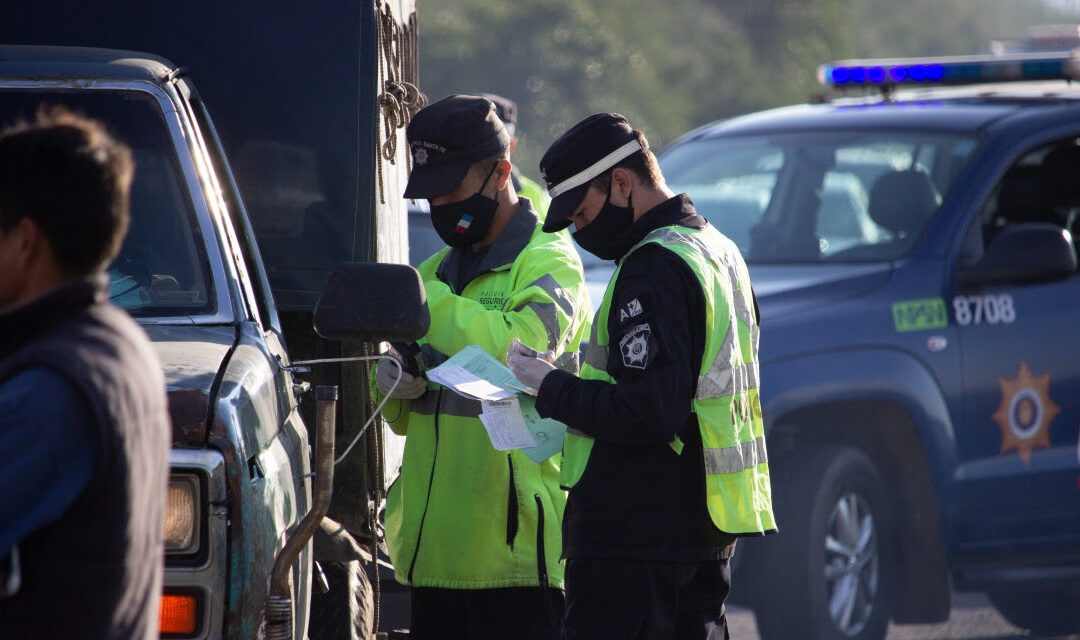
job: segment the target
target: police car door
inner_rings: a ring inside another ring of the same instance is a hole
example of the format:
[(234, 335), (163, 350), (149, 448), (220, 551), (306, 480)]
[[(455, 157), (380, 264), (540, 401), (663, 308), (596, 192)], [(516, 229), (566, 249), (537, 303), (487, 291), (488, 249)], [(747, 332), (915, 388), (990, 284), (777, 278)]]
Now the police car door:
[[(1080, 197), (1069, 196), (1050, 183), (1044, 162), (1051, 149), (1076, 142), (1067, 139), (1024, 152), (1001, 179), (968, 230), (968, 241), (956, 269), (949, 312), (958, 329), (964, 380), (962, 423), (955, 428), (958, 460), (952, 517), (954, 549), (961, 557), (996, 561), (1022, 553), (1051, 561), (1080, 545), (1080, 404), (1080, 277), (1073, 266), (1048, 258), (1054, 237), (1042, 235), (1051, 242), (1035, 246), (1030, 235), (1012, 236), (1022, 242), (1008, 253), (1031, 268), (1026, 276), (980, 278), (971, 276), (1011, 234), (1043, 224), (1067, 228), (1080, 209)], [(1071, 188), (1080, 196), (1080, 148), (1075, 148), (1077, 162)], [(1057, 256), (1070, 255), (1067, 247)]]

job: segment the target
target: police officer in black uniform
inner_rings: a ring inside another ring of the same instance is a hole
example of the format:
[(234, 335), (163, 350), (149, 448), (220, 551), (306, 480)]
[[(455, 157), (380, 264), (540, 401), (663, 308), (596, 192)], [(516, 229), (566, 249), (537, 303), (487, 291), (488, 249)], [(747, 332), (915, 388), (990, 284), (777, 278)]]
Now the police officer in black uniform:
[[(614, 382), (580, 379), (512, 347), (508, 362), (518, 379), (539, 390), (536, 406), (541, 416), (554, 418), (594, 440), (584, 472), (570, 490), (564, 520), (567, 610), (563, 638), (727, 638), (724, 602), (730, 587), (729, 561), (737, 538), (720, 530), (712, 521), (707, 507), (699, 421), (691, 410), (706, 342), (706, 301), (701, 284), (686, 261), (658, 244), (647, 243), (622, 258), (653, 230), (673, 226), (704, 230), (709, 223), (697, 214), (687, 194), (676, 195), (667, 187), (645, 137), (618, 114), (591, 115), (557, 140), (539, 163), (553, 200), (543, 230), (553, 232), (574, 224), (574, 238), (581, 247), (603, 259), (620, 262), (606, 318), (602, 305), (595, 323), (605, 322), (610, 347), (606, 361), (588, 363), (607, 372)], [(564, 475), (570, 450), (564, 453)]]

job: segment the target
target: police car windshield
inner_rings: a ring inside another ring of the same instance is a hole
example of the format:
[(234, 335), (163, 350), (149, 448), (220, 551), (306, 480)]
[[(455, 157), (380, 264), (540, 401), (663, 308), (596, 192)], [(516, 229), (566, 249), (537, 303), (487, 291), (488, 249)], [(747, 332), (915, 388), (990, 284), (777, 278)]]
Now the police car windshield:
[(32, 121), (36, 109), (41, 104), (62, 105), (81, 114), (100, 120), (115, 137), (132, 148), (135, 170), (130, 195), (130, 225), (120, 252), (108, 269), (110, 300), (136, 317), (163, 317), (211, 314), (217, 309), (208, 259), (190, 198), (186, 190), (176, 155), (159, 107), (148, 94), (132, 91), (98, 91), (32, 88), (0, 91), (0, 124), (7, 125), (20, 120)]
[(974, 138), (943, 134), (903, 134), (884, 132), (821, 132), (692, 140), (672, 147), (659, 158), (663, 173), (673, 191), (689, 193), (699, 213), (735, 242), (749, 263), (857, 262), (899, 259), (911, 250), (975, 148)]

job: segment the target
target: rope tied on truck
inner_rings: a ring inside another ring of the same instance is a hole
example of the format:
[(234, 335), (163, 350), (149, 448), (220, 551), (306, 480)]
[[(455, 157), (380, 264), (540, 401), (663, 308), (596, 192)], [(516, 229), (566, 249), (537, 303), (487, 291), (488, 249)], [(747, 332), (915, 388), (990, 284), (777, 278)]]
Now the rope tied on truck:
[[(418, 87), (418, 24), (415, 12), (402, 22), (397, 19), (388, 3), (382, 2), (377, 12), (377, 27), (378, 45), (381, 60), (385, 62), (385, 68), (380, 63), (380, 74), (383, 90), (376, 99), (381, 112), (384, 129), (378, 162), (378, 171), (380, 203), (386, 204), (383, 176), (383, 160), (395, 165), (398, 149), (398, 130), (406, 127), (412, 116), (426, 104), (426, 98)], [(411, 171), (411, 156), (407, 161)]]

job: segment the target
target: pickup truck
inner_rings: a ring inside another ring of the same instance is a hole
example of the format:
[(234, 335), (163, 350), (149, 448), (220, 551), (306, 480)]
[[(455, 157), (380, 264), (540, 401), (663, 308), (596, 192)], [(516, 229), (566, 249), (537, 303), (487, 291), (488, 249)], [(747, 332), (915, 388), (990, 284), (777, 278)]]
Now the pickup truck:
[(688, 133), (660, 154), (660, 164), (671, 188), (689, 193), (699, 211), (741, 248), (761, 307), (760, 384), (779, 535), (741, 542), (736, 558), (733, 599), (753, 607), (762, 638), (883, 639), (888, 624), (938, 622), (949, 617), (951, 591), (983, 591), (1008, 621), (1041, 635), (1080, 632), (1080, 299), (1075, 234), (1080, 233), (1080, 96), (1075, 53), (1049, 53), (945, 59), (859, 60), (824, 66), (819, 73), (832, 94), (810, 103), (724, 119)]
[[(4, 3), (0, 15), (0, 124), (32, 116), (39, 103), (61, 104), (100, 120), (134, 151), (136, 170), (131, 196), (132, 224), (120, 254), (109, 268), (111, 299), (141, 322), (164, 364), (173, 428), (161, 635), (166, 638), (308, 637), (370, 637), (376, 628), (371, 589), (362, 561), (378, 556), (380, 498), (398, 465), (401, 440), (379, 424), (361, 433), (374, 408), (367, 404), (365, 362), (339, 362), (336, 358), (373, 356), (375, 342), (418, 332), (426, 312), (419, 300), (419, 284), (392, 272), (335, 271), (340, 262), (405, 262), (405, 210), (400, 194), (408, 163), (403, 127), (421, 99), (415, 88), (415, 11), (410, 0), (324, 3), (318, 11), (300, 5), (254, 2), (162, 4), (98, 3), (91, 12), (80, 1), (48, 0), (37, 3)], [(339, 302), (321, 315), (325, 331), (315, 333), (316, 308), (325, 287), (350, 282), (352, 306)], [(338, 460), (333, 502), (319, 505), (326, 460)], [(315, 447), (323, 423), (316, 406), (332, 420), (339, 451)], [(276, 587), (286, 595), (287, 622), (264, 622)], [(316, 402), (316, 387), (340, 388), (340, 401)], [(319, 530), (314, 507), (328, 508), (332, 520)], [(314, 547), (300, 535), (314, 517), (317, 537)], [(336, 361), (297, 366), (293, 361), (304, 358)], [(316, 552), (325, 554), (321, 570), (312, 559)], [(195, 88), (205, 80), (207, 99)]]

